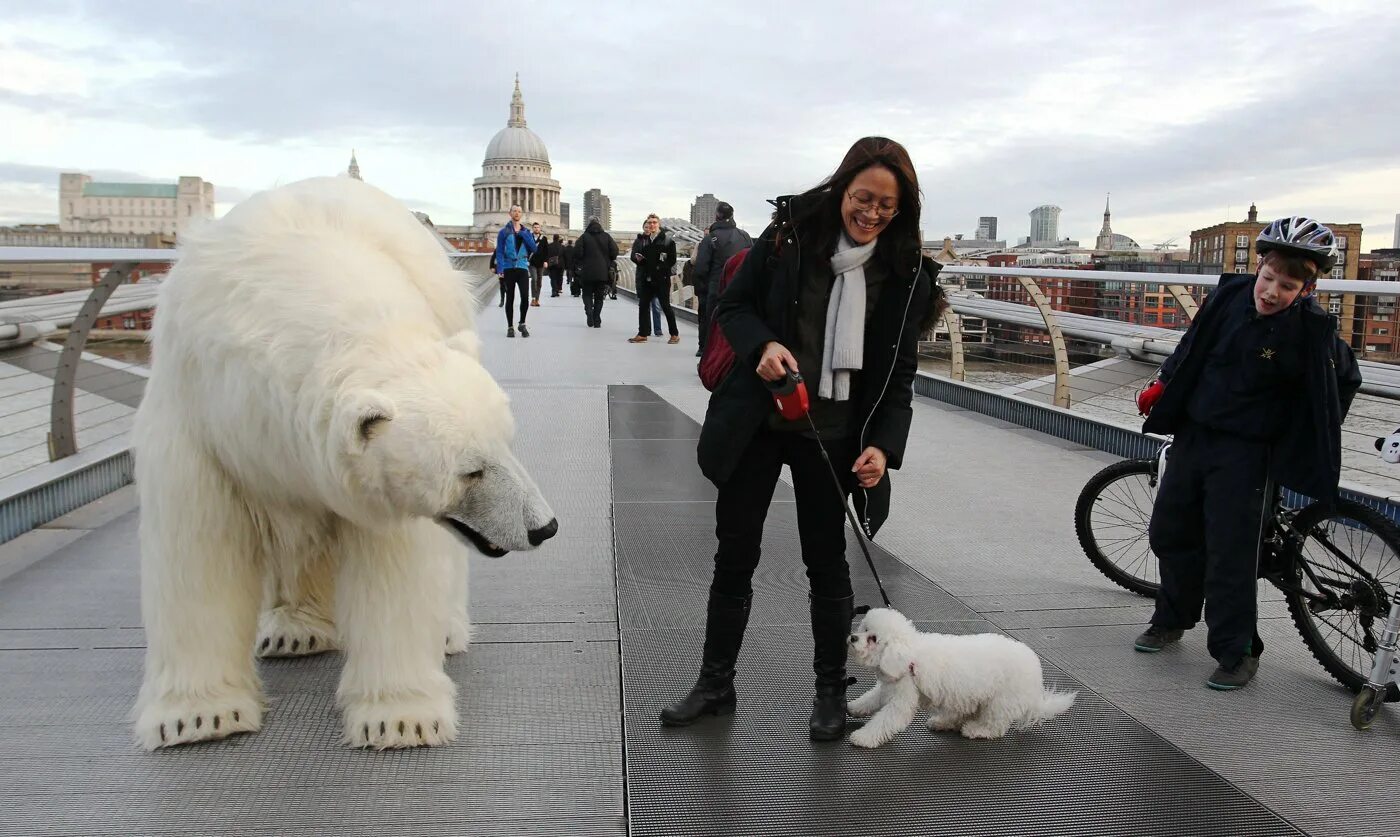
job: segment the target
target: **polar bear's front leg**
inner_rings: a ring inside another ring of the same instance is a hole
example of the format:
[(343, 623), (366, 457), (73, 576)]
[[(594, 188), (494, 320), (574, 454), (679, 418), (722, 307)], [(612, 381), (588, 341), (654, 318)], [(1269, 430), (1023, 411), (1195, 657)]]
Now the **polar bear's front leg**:
[(191, 447), (182, 448), (177, 436), (138, 451), (138, 482), (141, 504), (140, 522), (142, 609), (147, 645), (144, 678), (133, 713), (135, 738), (147, 750), (259, 730), (262, 718), (261, 689), (251, 652), (260, 602), (259, 543), (246, 506), (220, 472)]
[(347, 658), (336, 697), (343, 713), (343, 741), (352, 746), (382, 749), (442, 744), (454, 740), (457, 730), (454, 684), (444, 672), (444, 630), (447, 623), (447, 597), (443, 593), (443, 579), (452, 570), (441, 552), (426, 548), (421, 533), (411, 523), (379, 531), (347, 528), (338, 547), (343, 560), (336, 596), (336, 620)]
[(451, 580), (449, 587), (448, 616), (446, 640), (446, 653), (450, 655), (466, 651), (471, 639), (471, 629), (468, 613), (468, 565), (469, 557), (458, 547), (455, 551), (459, 553), (449, 557)]

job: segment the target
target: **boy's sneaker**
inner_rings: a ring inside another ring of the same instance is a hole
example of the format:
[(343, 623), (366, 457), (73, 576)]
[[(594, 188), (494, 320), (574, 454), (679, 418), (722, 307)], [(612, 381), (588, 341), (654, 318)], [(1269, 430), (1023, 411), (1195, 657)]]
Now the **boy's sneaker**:
[(521, 322), (519, 329), (521, 337), (528, 338), (530, 335), (529, 331), (525, 323)]
[(1227, 668), (1222, 663), (1207, 680), (1207, 685), (1212, 689), (1223, 691), (1235, 690), (1246, 686), (1257, 672), (1259, 665), (1259, 657), (1247, 655), (1232, 667)]
[(516, 335), (515, 330), (513, 326), (508, 327), (507, 336), (509, 338), (514, 338)]
[(1149, 627), (1134, 640), (1134, 647), (1136, 651), (1147, 653), (1159, 652), (1168, 645), (1180, 640), (1183, 634), (1183, 630), (1177, 629), (1166, 629), (1154, 625)]

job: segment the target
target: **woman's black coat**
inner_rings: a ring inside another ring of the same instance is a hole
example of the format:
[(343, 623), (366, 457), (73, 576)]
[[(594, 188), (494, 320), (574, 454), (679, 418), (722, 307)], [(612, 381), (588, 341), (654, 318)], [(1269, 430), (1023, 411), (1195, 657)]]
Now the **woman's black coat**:
[[(714, 315), (736, 355), (735, 367), (711, 394), (698, 446), (698, 461), (703, 473), (718, 486), (730, 478), (750, 440), (776, 408), (756, 369), (765, 344), (773, 340), (790, 347), (794, 344), (801, 258), (823, 257), (812, 252), (804, 255), (788, 221), (790, 197), (778, 198), (778, 218), (755, 242), (739, 271), (720, 297)], [(888, 516), (891, 484), (889, 471), (901, 467), (912, 419), (912, 388), (917, 366), (919, 325), (931, 306), (932, 282), (941, 266), (927, 259), (920, 259), (916, 270), (902, 274), (892, 270), (881, 290), (865, 332), (864, 365), (851, 396), (853, 404), (851, 434), (859, 438), (859, 449), (878, 446), (887, 456), (887, 474), (874, 488), (856, 490), (854, 500), (869, 533), (873, 535)], [(806, 370), (810, 394), (815, 397), (817, 370)]]

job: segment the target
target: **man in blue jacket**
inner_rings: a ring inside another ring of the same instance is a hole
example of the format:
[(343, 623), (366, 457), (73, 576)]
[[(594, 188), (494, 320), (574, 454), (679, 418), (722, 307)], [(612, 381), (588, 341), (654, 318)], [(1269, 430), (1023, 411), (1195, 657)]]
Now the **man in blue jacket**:
[(498, 275), (502, 277), (506, 295), (504, 308), (508, 324), (507, 337), (516, 337), (515, 321), (512, 312), (516, 292), (519, 291), (519, 328), (522, 337), (530, 337), (525, 321), (529, 306), (530, 257), (536, 250), (538, 245), (532, 233), (521, 222), (522, 207), (514, 204), (510, 210), (511, 221), (499, 231), (496, 244), (495, 257)]

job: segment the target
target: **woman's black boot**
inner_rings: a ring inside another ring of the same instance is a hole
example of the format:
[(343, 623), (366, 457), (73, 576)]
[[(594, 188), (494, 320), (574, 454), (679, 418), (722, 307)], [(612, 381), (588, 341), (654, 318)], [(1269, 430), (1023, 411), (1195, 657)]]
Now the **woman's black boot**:
[(853, 596), (838, 598), (827, 598), (811, 595), (809, 599), (814, 648), (815, 697), (810, 722), (810, 739), (816, 741), (831, 741), (840, 739), (844, 736), (846, 725), (846, 691), (848, 684), (846, 673), (847, 647), (853, 613)]
[(735, 597), (711, 589), (708, 600), (706, 631), (701, 670), (696, 684), (682, 700), (663, 709), (660, 714), (661, 723), (668, 726), (688, 726), (706, 714), (719, 715), (730, 714), (735, 710), (736, 698), (733, 683), (735, 666), (750, 612), (751, 597)]

